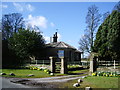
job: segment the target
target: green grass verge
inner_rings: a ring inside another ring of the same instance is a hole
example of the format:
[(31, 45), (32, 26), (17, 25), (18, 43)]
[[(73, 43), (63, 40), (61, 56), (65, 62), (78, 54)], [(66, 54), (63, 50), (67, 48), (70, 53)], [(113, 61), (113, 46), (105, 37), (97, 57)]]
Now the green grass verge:
[(89, 83), (91, 86), (91, 87), (98, 88), (118, 88), (118, 78), (120, 77), (108, 77), (98, 76), (100, 77), (94, 76), (89, 77), (85, 78), (85, 81)]
[[(52, 77), (50, 75), (45, 72), (41, 70), (42, 71), (37, 70), (23, 69), (0, 69), (0, 73), (4, 72), (5, 73), (8, 75), (3, 75), (3, 77), (9, 77), (22, 78), (39, 78), (48, 77)], [(63, 74), (57, 73), (56, 72), (54, 76), (63, 76), (72, 74), (81, 73), (87, 72), (89, 70), (78, 70), (74, 71), (68, 71), (68, 74)], [(34, 76), (30, 77), (26, 76), (30, 74), (34, 74)], [(15, 74), (15, 76), (11, 76), (8, 74), (13, 73)]]
[(68, 74), (72, 74), (79, 73), (85, 73), (89, 71), (88, 69), (83, 69), (85, 70), (78, 70), (72, 71), (68, 71)]
[[(79, 87), (76, 88), (84, 88), (86, 87), (97, 88), (118, 88), (118, 77), (108, 77), (98, 76), (100, 77), (94, 76), (88, 76), (88, 77), (83, 79), (83, 81)], [(74, 88), (76, 87), (73, 87), (73, 85), (75, 82), (76, 84), (78, 79), (74, 80), (72, 80), (67, 82), (60, 85), (60, 88)]]
[[(2, 69), (2, 71), (0, 71), (0, 73), (3, 72), (7, 74), (8, 75), (3, 75), (3, 77), (11, 77), (24, 78), (40, 78), (45, 77), (49, 77), (51, 76), (43, 71), (34, 70), (26, 69)], [(30, 77), (26, 76), (30, 74), (34, 74), (34, 76)], [(15, 74), (15, 76), (11, 76), (8, 74), (13, 73)]]

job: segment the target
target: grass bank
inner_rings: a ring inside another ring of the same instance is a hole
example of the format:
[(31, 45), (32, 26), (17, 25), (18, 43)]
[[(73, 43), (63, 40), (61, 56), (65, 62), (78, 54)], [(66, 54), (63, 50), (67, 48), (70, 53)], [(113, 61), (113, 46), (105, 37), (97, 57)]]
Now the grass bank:
[(94, 76), (90, 76), (92, 77), (88, 77), (84, 79), (85, 81), (85, 83), (87, 83), (91, 85), (91, 87), (96, 88), (118, 88), (118, 77), (108, 77), (98, 76), (100, 77)]
[(69, 76), (70, 75), (75, 75), (79, 74), (88, 73), (90, 71), (87, 69), (82, 69), (84, 70), (80, 70), (68, 71)]
[[(88, 77), (83, 79), (83, 81), (79, 87), (76, 88), (82, 88), (88, 87), (95, 88), (118, 88), (118, 83), (119, 85), (118, 80), (119, 77), (108, 77), (98, 76), (100, 77), (94, 76), (88, 76)], [(73, 85), (75, 82), (76, 84), (78, 79), (74, 80), (72, 80), (65, 83), (61, 84), (60, 88), (74, 88), (76, 87), (73, 87)]]
[[(43, 71), (34, 70), (26, 69), (2, 69), (0, 72), (3, 72), (7, 74), (7, 75), (2, 76), (5, 77), (11, 77), (24, 78), (32, 78), (27, 76), (27, 75), (32, 74), (33, 74), (35, 75), (31, 77), (34, 78), (40, 78), (45, 77), (49, 77), (51, 76)], [(11, 76), (8, 74), (13, 73), (15, 74), (15, 76)]]
[[(3, 77), (9, 77), (22, 78), (40, 78), (47, 77), (51, 77), (51, 75), (47, 73), (42, 70), (37, 70), (23, 69), (1, 69), (0, 72), (1, 74), (3, 72), (7, 74), (8, 75), (3, 75)], [(87, 70), (76, 70), (74, 71), (68, 71), (68, 74), (65, 74), (55, 73), (55, 76), (59, 76), (70, 75), (77, 75), (82, 74), (89, 71)], [(11, 76), (8, 74), (13, 73), (15, 74), (15, 76)], [(34, 74), (34, 76), (30, 77), (27, 76), (30, 74)]]

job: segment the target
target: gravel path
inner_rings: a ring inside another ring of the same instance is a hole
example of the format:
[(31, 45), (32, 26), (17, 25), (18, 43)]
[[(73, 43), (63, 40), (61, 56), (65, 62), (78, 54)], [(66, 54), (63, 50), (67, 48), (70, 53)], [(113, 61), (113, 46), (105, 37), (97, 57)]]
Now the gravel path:
[[(11, 83), (9, 79), (4, 78), (0, 77), (0, 81), (2, 85), (1, 86), (0, 88), (31, 88), (30, 86), (26, 86), (18, 83), (17, 84), (15, 83)], [(3, 89), (1, 89), (1, 90), (2, 90)]]
[(27, 80), (31, 80), (39, 83), (40, 82), (67, 82), (67, 81), (81, 78), (84, 78), (86, 76), (74, 76), (76, 75), (72, 76), (74, 75), (71, 75), (67, 76), (63, 76), (55, 77), (41, 78), (31, 78)]
[[(57, 83), (68, 82), (66, 81), (77, 79), (86, 77), (88, 75), (84, 76), (69, 75), (67, 76), (61, 76), (53, 77), (39, 78), (6, 78), (2, 80), (6, 81), (7, 79), (7, 83), (8, 85), (7, 86), (11, 87), (11, 86), (14, 87), (11, 85), (15, 84), (14, 85), (15, 88), (17, 84), (17, 87), (21, 86), (21, 87), (25, 88), (23, 87), (28, 88), (30, 85), (30, 87), (35, 88), (57, 88), (59, 84)], [(3, 86), (5, 89), (6, 87), (5, 82)], [(85, 72), (84, 74), (86, 74)]]

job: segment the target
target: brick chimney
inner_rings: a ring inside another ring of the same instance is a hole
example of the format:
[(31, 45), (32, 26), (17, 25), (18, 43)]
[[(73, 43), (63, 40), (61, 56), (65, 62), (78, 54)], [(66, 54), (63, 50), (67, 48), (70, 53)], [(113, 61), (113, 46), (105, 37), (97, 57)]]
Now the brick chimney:
[(58, 39), (57, 35), (57, 32), (56, 32), (53, 37), (53, 42), (57, 42), (57, 37)]

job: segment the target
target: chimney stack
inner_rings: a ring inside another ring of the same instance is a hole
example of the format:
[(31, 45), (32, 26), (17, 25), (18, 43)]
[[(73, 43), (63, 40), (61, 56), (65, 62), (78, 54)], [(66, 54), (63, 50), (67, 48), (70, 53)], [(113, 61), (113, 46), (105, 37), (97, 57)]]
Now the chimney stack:
[(57, 42), (57, 37), (58, 39), (57, 35), (57, 32), (56, 32), (53, 37), (53, 42)]

